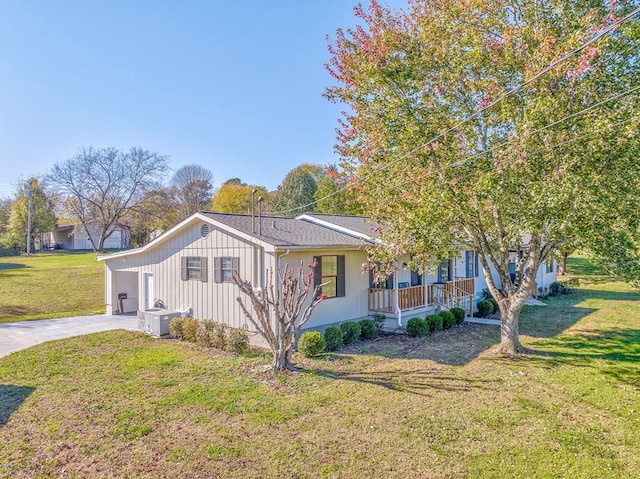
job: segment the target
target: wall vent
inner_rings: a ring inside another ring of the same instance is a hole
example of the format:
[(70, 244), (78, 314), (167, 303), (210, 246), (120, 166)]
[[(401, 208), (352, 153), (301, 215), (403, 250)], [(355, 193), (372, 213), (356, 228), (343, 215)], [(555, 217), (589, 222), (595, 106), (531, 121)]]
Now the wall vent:
[(209, 229), (209, 225), (207, 224), (203, 224), (201, 228), (201, 234), (202, 238), (206, 238), (209, 234), (210, 230)]

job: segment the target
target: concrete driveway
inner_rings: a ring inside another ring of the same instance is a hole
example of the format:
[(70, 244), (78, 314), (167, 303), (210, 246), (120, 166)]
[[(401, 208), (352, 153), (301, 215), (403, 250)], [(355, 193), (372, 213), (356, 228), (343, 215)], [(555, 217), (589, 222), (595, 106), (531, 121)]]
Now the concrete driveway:
[(138, 320), (136, 316), (121, 315), (94, 315), (92, 316), (85, 316), (29, 321), (0, 324), (0, 357), (47, 341), (89, 334), (97, 332), (119, 329), (138, 331)]

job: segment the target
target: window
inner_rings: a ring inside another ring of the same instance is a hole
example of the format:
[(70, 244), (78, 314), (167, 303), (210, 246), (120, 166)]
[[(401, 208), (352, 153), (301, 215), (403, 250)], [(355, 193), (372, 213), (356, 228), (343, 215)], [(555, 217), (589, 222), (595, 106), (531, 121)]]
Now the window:
[(439, 283), (442, 283), (450, 281), (453, 279), (453, 267), (451, 259), (447, 259), (442, 262), (438, 267), (437, 272), (437, 279)]
[(387, 278), (377, 282), (373, 272), (370, 268), (369, 273), (369, 278), (370, 288), (385, 289), (394, 289), (394, 282), (393, 275), (388, 276)]
[(345, 297), (345, 255), (332, 255), (330, 256), (322, 256), (314, 257), (314, 263), (319, 264), (314, 270), (314, 287), (323, 283), (330, 282), (322, 287), (320, 294), (330, 297)]
[(233, 282), (233, 273), (239, 274), (239, 257), (216, 257), (214, 260), (214, 281), (217, 283)]
[(207, 257), (181, 257), (181, 279), (184, 281), (191, 281), (189, 280), (207, 282)]
[(412, 270), (411, 273), (411, 286), (417, 286), (422, 285), (422, 281), (423, 275), (417, 271)]
[(553, 259), (549, 259), (546, 263), (545, 271), (548, 275), (548, 273), (553, 273), (554, 271), (554, 261)]
[(479, 270), (479, 261), (477, 252), (469, 250), (470, 251), (465, 251), (465, 255), (466, 277), (469, 278), (474, 278), (478, 276)]

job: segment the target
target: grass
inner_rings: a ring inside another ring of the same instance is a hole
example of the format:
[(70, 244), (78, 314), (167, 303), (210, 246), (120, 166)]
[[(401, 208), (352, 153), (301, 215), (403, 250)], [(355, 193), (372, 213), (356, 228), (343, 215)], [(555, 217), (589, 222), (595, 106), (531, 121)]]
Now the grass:
[(96, 261), (97, 254), (91, 252), (53, 251), (28, 256), (10, 257), (0, 257), (0, 323), (51, 318), (104, 313), (104, 263)]
[(549, 299), (549, 306), (526, 309), (521, 320), (522, 342), (535, 353), (513, 361), (494, 356), (489, 346), (497, 341), (498, 327), (487, 326), (477, 340), (486, 348), (461, 362), (447, 351), (437, 351), (432, 336), (421, 340), (430, 353), (408, 358), (396, 358), (398, 351), (386, 345), (377, 353), (371, 350), (298, 361), (305, 369), (302, 373), (275, 375), (262, 371), (269, 358), (218, 355), (189, 344), (151, 338), (139, 333), (116, 331), (43, 344), (0, 359), (0, 477), (149, 477), (380, 478), (413, 477), (438, 478), (637, 478), (640, 463), (640, 297), (622, 284), (598, 275), (579, 258), (571, 260), (570, 270), (587, 272), (575, 295)]

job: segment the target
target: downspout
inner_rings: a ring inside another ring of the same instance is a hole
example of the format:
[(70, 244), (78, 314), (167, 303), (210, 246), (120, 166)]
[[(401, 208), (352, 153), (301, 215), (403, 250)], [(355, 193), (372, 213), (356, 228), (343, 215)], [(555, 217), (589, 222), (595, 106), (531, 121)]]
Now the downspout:
[(394, 279), (394, 284), (395, 302), (396, 306), (395, 308), (397, 316), (398, 322), (398, 327), (401, 328), (402, 326), (402, 312), (400, 308), (399, 301), (399, 293), (397, 277), (395, 278)]

